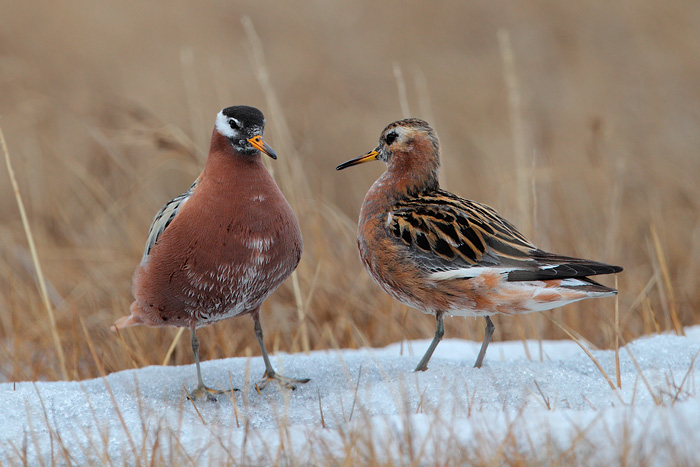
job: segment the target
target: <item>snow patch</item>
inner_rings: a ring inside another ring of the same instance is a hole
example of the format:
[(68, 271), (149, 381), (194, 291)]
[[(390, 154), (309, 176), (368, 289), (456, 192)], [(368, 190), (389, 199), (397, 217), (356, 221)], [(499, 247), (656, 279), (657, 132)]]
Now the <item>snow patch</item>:
[[(489, 347), (483, 369), (471, 368), (481, 343), (448, 338), (439, 344), (427, 372), (411, 372), (431, 340), (399, 342), (380, 349), (316, 351), (306, 355), (273, 354), (272, 363), (282, 375), (312, 380), (295, 391), (281, 390), (273, 383), (258, 395), (253, 386), (265, 372), (262, 357), (202, 361), (204, 383), (224, 389), (232, 384), (240, 389), (234, 401), (222, 395), (217, 402), (196, 401), (196, 411), (183, 392), (196, 386), (195, 365), (175, 367), (154, 366), (110, 374), (104, 379), (64, 382), (0, 383), (0, 464), (41, 463), (101, 464), (108, 458), (111, 464), (134, 464), (135, 456), (148, 455), (156, 442), (162, 451), (180, 453), (178, 458), (201, 465), (228, 463), (272, 464), (280, 448), (285, 454), (283, 464), (318, 464), (330, 454), (345, 459), (348, 439), (360, 446), (373, 446), (380, 459), (402, 464), (412, 463), (411, 446), (423, 449), (419, 464), (445, 464), (454, 448), (495, 458), (505, 446), (523, 453), (534, 464), (548, 461), (547, 452), (570, 452), (572, 458), (589, 465), (619, 464), (620, 455), (625, 451), (631, 464), (667, 465), (672, 464), (696, 465), (700, 464), (700, 399), (697, 392), (700, 381), (700, 326), (686, 329), (686, 336), (658, 335), (638, 339), (620, 351), (622, 389), (613, 391), (589, 357), (572, 341), (495, 342)], [(591, 350), (606, 372), (614, 380), (615, 352)], [(650, 389), (641, 383), (638, 364)], [(70, 462), (60, 462), (66, 449)]]

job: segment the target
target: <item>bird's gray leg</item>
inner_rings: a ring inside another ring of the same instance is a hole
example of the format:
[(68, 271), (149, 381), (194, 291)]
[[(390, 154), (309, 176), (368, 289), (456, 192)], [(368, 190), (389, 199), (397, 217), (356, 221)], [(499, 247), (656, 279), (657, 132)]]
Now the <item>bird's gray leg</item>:
[(194, 391), (188, 394), (188, 399), (195, 400), (206, 394), (207, 400), (214, 401), (217, 399), (213, 395), (226, 393), (231, 391), (224, 391), (210, 388), (205, 385), (202, 378), (201, 373), (199, 352), (200, 344), (196, 336), (195, 327), (194, 324), (191, 328), (191, 344), (195, 359), (196, 369), (197, 369), (198, 385)]
[(484, 339), (481, 348), (474, 366), (476, 368), (481, 368), (486, 351), (487, 348), (491, 340), (495, 327), (489, 316), (485, 316), (486, 323)]
[(255, 331), (256, 336), (260, 346), (266, 369), (265, 373), (261, 382), (256, 385), (256, 390), (260, 391), (260, 390), (264, 389), (271, 380), (276, 380), (283, 386), (288, 389), (296, 390), (296, 384), (304, 384), (311, 380), (307, 378), (301, 379), (295, 379), (286, 377), (277, 373), (272, 366), (270, 361), (264, 344), (262, 327), (260, 322), (259, 313), (255, 312), (253, 315)]
[(434, 351), (438, 344), (441, 340), (444, 335), (443, 312), (438, 311), (436, 314), (436, 330), (435, 335), (429, 347), (424, 355), (416, 367), (415, 372), (427, 370), (427, 365)]

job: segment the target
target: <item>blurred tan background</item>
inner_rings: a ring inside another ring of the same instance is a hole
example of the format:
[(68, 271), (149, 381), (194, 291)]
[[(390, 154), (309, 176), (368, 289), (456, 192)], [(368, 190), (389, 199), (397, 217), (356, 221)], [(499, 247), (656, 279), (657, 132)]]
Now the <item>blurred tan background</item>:
[[(38, 2), (5, 1), (0, 18), (0, 118), (48, 284), (69, 378), (83, 378), (100, 374), (89, 345), (106, 371), (162, 363), (177, 330), (137, 328), (115, 335), (107, 328), (129, 309), (131, 279), (154, 214), (168, 200), (186, 190), (203, 166), (216, 113), (226, 105), (245, 104), (259, 107), (268, 116), (267, 140), (281, 157), (269, 165), (300, 219), (306, 247), (295, 284), (290, 280), (263, 305), (263, 322), (269, 349), (291, 352), (339, 347), (380, 346), (403, 339), (432, 338), (435, 320), (392, 301), (364, 273), (355, 248), (355, 224), (364, 193), (384, 168), (379, 162), (337, 173), (334, 166), (373, 148), (384, 125), (408, 115), (427, 119), (441, 135), (444, 188), (491, 205), (517, 225), (542, 249), (622, 265), (626, 271), (619, 276), (621, 329), (625, 339), (699, 322), (700, 308), (700, 4), (688, 1), (560, 2), (370, 2), (152, 1), (103, 2), (76, 0)], [(49, 322), (34, 279), (34, 268), (5, 165), (0, 171), (0, 380), (51, 379), (62, 377)], [(614, 299), (576, 304), (550, 313), (599, 347), (614, 346)], [(248, 317), (219, 322), (201, 333), (203, 359), (255, 355), (259, 352)], [(565, 335), (543, 315), (496, 319), (495, 339), (560, 338)], [(445, 336), (482, 340), (484, 320), (449, 319)], [(192, 363), (188, 338), (182, 338), (168, 363)], [(614, 277), (600, 280), (614, 286)]]

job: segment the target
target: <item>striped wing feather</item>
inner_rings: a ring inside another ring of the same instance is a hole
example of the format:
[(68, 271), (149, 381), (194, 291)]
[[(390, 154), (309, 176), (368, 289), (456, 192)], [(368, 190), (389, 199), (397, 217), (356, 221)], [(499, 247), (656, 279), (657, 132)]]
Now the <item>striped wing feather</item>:
[(188, 191), (174, 198), (164, 205), (156, 215), (150, 227), (142, 261), (142, 263), (147, 260), (152, 249), (162, 234), (170, 224), (186, 201), (190, 198), (199, 181), (199, 177), (191, 186)]
[(388, 231), (408, 247), (414, 259), (429, 273), (437, 273), (460, 270), (465, 272), (464, 277), (469, 277), (468, 269), (488, 267), (501, 268), (508, 272), (508, 281), (527, 281), (547, 279), (559, 279), (620, 272), (621, 268), (591, 261), (551, 254), (538, 249), (531, 243), (511, 224), (490, 207), (476, 202), (465, 200), (443, 190), (406, 199), (397, 203), (391, 213)]

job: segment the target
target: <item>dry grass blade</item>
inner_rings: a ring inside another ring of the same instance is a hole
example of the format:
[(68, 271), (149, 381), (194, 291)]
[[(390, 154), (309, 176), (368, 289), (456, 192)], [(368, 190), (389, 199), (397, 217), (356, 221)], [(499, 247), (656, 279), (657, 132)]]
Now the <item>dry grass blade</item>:
[(106, 372), (102, 363), (99, 359), (96, 352), (92, 341), (85, 325), (84, 321), (80, 318), (80, 323), (87, 343), (95, 363), (102, 378), (115, 410), (126, 435), (128, 443), (135, 457), (138, 458), (138, 452), (128, 427), (119, 407), (115, 396), (107, 380)]
[(648, 299), (650, 291), (653, 289), (659, 279), (660, 275), (659, 271), (655, 271), (654, 273), (632, 303), (626, 310), (623, 314), (623, 319), (627, 316), (629, 316), (634, 309), (641, 305), (644, 309), (644, 302)]
[(528, 237), (532, 237), (532, 221), (530, 213), (531, 205), (531, 192), (528, 186), (528, 171), (526, 160), (524, 123), (523, 125), (520, 93), (515, 66), (515, 59), (509, 32), (504, 29), (499, 29), (497, 34), (504, 70), (505, 79), (508, 95), (509, 114), (513, 140), (513, 146), (517, 179), (517, 195), (520, 218), (518, 224), (522, 232)]
[(623, 337), (619, 336), (628, 354), (636, 369), (647, 389), (649, 393), (653, 399), (656, 405), (661, 405), (662, 402), (660, 398), (654, 393), (650, 384), (643, 372), (637, 360), (632, 353)]
[(652, 223), (650, 226), (651, 233), (655, 251), (668, 297), (670, 317), (677, 335), (684, 335), (683, 327), (679, 319), (677, 305), (673, 286), (666, 259), (655, 225)]
[(545, 395), (539, 384), (537, 380), (534, 380), (534, 383), (542, 399), (547, 410), (552, 410), (550, 399), (550, 398)]
[(392, 64), (393, 68), (393, 73), (396, 81), (400, 105), (403, 118), (409, 118), (411, 115), (410, 108), (408, 102), (406, 85), (401, 68), (398, 62), (395, 62)]
[(229, 381), (232, 405), (234, 410), (234, 414), (237, 428), (240, 428), (239, 418), (238, 411), (235, 394), (236, 390), (233, 384), (232, 379), (231, 373), (229, 371)]
[(317, 391), (318, 399), (318, 403), (322, 428), (326, 429), (326, 426), (323, 411), (321, 397), (320, 393), (320, 389), (318, 390)]
[(120, 341), (120, 342), (124, 348), (130, 360), (131, 364), (133, 368), (139, 368), (139, 366), (131, 350), (124, 339), (119, 329), (115, 327), (113, 332), (116, 332)]
[(183, 333), (185, 328), (184, 327), (180, 327), (177, 332), (171, 344), (170, 345), (162, 363), (162, 366), (166, 366), (168, 363), (180, 338)]
[(588, 432), (593, 431), (592, 428), (597, 424), (598, 424), (603, 416), (603, 412), (599, 412), (586, 426), (582, 428), (576, 427), (577, 434), (575, 438), (572, 440), (571, 445), (567, 450), (559, 454), (558, 458), (553, 462), (552, 461), (551, 465), (566, 465), (564, 462), (567, 456), (570, 456), (574, 454), (577, 447), (581, 441), (585, 439)]
[(291, 278), (294, 292), (295, 302), (297, 309), (302, 345), (303, 352), (308, 355), (310, 351), (310, 346), (308, 334), (308, 326), (305, 317), (305, 309), (302, 297), (301, 287), (299, 283), (298, 274), (292, 274)]
[(700, 349), (692, 358), (688, 369), (683, 378), (681, 382), (677, 387), (676, 393), (673, 398), (673, 403), (677, 402), (680, 395), (686, 382), (688, 381), (694, 367), (696, 361), (700, 355)]
[(552, 316), (548, 314), (545, 314), (550, 320), (570, 337), (588, 356), (594, 363), (610, 386), (612, 390), (617, 393), (616, 388), (614, 384), (604, 370), (601, 365), (598, 361), (592, 354), (581, 342), (579, 338), (562, 323)]
[[(187, 399), (190, 401), (202, 424), (206, 426), (207, 424), (197, 407), (193, 399), (189, 397)], [(183, 384), (183, 390), (187, 393), (186, 389)]]
[(428, 90), (428, 85), (426, 77), (419, 67), (414, 70), (414, 83), (418, 100), (419, 114), (423, 119), (429, 122), (435, 122), (435, 119)]
[(357, 381), (354, 393), (353, 402), (350, 413), (349, 417), (349, 421), (351, 421), (353, 416), (354, 410), (356, 404), (358, 391), (359, 389), (360, 381), (362, 373), (362, 366), (361, 364), (359, 369)]
[[(615, 300), (615, 313), (614, 317), (615, 323), (615, 354), (616, 376), (617, 387), (621, 389), (621, 372), (619, 354), (619, 336), (620, 332), (619, 311), (619, 295), (616, 295)], [(615, 289), (618, 289), (618, 278), (615, 274)]]
[(51, 440), (52, 446), (53, 444), (53, 438), (56, 437), (59, 446), (64, 456), (67, 460), (71, 460), (71, 456), (68, 448), (63, 441), (59, 431), (55, 429), (52, 429), (47, 409), (42, 396), (40, 392), (36, 383), (34, 381), (33, 386), (36, 393), (39, 401), (46, 426), (50, 433)]
[(12, 165), (4, 134), (0, 126), (0, 142), (2, 146), (9, 175), (28, 243), (36, 272), (42, 300), (46, 309), (49, 320), (53, 341), (59, 360), (62, 378), (66, 380), (69, 379), (66, 364), (65, 358), (58, 333), (52, 305), (48, 294), (45, 280), (39, 260), (33, 237), (22, 198)]

